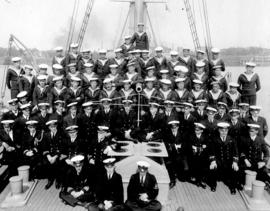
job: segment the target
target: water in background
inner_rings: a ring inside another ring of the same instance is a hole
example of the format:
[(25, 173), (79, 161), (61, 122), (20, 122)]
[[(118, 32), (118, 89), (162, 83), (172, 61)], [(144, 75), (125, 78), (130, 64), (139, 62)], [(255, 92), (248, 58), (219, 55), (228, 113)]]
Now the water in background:
[[(258, 92), (257, 97), (257, 105), (263, 106), (262, 107), (261, 115), (265, 117), (266, 118), (268, 123), (270, 124), (270, 70), (269, 72), (270, 67), (256, 67), (255, 70), (259, 75), (261, 81), (261, 85), (262, 89)], [(240, 73), (241, 73), (246, 69), (243, 67), (227, 67), (227, 71), (230, 71), (232, 74), (232, 81), (236, 82), (238, 77)], [(0, 65), (0, 84), (2, 85), (3, 80), (5, 76), (4, 75), (4, 66)], [(10, 99), (10, 93), (8, 89), (6, 89), (6, 93), (3, 101), (6, 104), (5, 102)], [(269, 141), (270, 134), (267, 136)]]

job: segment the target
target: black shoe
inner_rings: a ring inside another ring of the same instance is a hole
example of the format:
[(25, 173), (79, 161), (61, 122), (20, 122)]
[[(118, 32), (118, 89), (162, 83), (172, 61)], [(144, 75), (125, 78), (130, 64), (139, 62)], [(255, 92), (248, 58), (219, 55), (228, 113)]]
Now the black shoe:
[(214, 192), (216, 192), (216, 187), (211, 187), (211, 191)]
[(231, 188), (230, 191), (232, 195), (235, 195), (236, 193), (236, 189), (235, 188)]
[(203, 187), (201, 188), (206, 189), (206, 184), (202, 182), (200, 182), (200, 187)]
[(54, 181), (52, 180), (48, 180), (48, 182), (45, 187), (45, 190), (49, 189), (53, 184)]

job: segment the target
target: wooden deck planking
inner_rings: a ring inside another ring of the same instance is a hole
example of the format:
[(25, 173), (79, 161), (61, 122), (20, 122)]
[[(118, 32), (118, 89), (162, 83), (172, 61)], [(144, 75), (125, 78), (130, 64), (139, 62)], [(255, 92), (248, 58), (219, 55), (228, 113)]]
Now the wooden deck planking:
[[(179, 206), (183, 207), (185, 211), (247, 211), (244, 202), (238, 192), (235, 196), (231, 195), (227, 187), (222, 183), (218, 183), (217, 191), (214, 193), (210, 191), (209, 187), (206, 189), (199, 188), (192, 184), (185, 182), (177, 182), (175, 187), (169, 191), (168, 201), (163, 207), (162, 211), (175, 211)], [(33, 211), (42, 210), (59, 211), (63, 210), (68, 211), (80, 211), (85, 209), (81, 207), (71, 207), (62, 203), (58, 196), (59, 191), (54, 188), (54, 186), (48, 190), (43, 190), (47, 180), (42, 180), (38, 182), (38, 183), (30, 199), (25, 207), (18, 208), (14, 208), (4, 209), (10, 211)], [(9, 187), (7, 187), (0, 196), (0, 202), (2, 202), (5, 196), (9, 190)]]

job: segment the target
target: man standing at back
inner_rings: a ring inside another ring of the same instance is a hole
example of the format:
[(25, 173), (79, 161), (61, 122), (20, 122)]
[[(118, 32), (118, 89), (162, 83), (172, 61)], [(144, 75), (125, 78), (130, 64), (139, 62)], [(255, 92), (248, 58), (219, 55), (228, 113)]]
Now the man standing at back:
[(149, 42), (147, 33), (144, 30), (144, 24), (142, 23), (138, 23), (138, 31), (134, 33), (132, 37), (131, 38), (130, 44), (131, 43), (132, 45), (135, 41), (135, 47), (136, 49), (145, 50), (145, 49), (149, 50)]

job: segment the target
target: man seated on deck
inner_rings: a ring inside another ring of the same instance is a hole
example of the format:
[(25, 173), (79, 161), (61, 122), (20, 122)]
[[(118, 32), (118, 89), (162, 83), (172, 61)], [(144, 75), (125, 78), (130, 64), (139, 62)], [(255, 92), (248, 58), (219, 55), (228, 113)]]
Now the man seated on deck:
[[(93, 173), (90, 168), (85, 162), (84, 164), (84, 156), (82, 155), (77, 155), (71, 158), (72, 166), (67, 172), (65, 176), (66, 184), (67, 184), (63, 191), (61, 191), (59, 196), (64, 202), (65, 203), (73, 207), (77, 205), (82, 206), (88, 208), (90, 204), (88, 204), (92, 202), (95, 200), (94, 193), (93, 183), (94, 181), (93, 177)], [(88, 209), (91, 210), (98, 210), (94, 208), (95, 209)]]
[(147, 171), (150, 166), (149, 162), (143, 161), (139, 161), (137, 162), (138, 168), (138, 172), (132, 175), (129, 182), (127, 190), (127, 198), (126, 205), (133, 211), (160, 211), (162, 207), (161, 206), (160, 202), (156, 200), (159, 190), (157, 182), (155, 176), (151, 174)]

